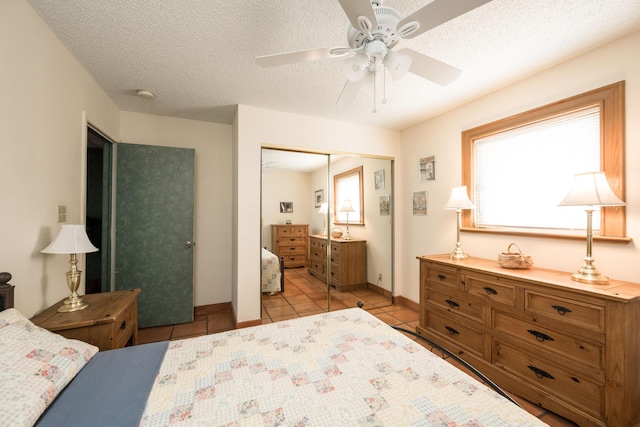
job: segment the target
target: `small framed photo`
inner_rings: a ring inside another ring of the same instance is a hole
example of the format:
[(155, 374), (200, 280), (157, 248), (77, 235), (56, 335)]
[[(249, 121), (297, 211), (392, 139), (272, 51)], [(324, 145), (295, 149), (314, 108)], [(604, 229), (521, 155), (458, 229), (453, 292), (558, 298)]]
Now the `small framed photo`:
[(431, 155), (432, 156), (421, 157), (419, 160), (419, 182), (428, 182), (436, 180), (436, 161), (435, 156)]
[(381, 190), (385, 188), (385, 180), (384, 169), (377, 171), (374, 172), (374, 184), (375, 190)]
[(379, 197), (379, 208), (380, 216), (389, 216), (390, 214), (390, 195), (386, 194), (388, 195), (383, 195)]
[(317, 208), (321, 207), (321, 206), (324, 201), (324, 191), (323, 189), (319, 189), (314, 192), (315, 207)]
[(293, 213), (293, 203), (291, 202), (280, 202), (280, 213)]
[(419, 191), (413, 192), (412, 203), (413, 216), (414, 215), (424, 216), (427, 215), (427, 191)]

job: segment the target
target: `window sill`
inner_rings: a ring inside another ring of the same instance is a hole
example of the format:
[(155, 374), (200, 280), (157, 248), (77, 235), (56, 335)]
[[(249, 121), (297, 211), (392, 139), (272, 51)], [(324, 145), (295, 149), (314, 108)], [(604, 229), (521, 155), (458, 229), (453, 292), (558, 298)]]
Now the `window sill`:
[[(534, 232), (530, 232), (510, 230), (484, 229), (477, 228), (461, 227), (461, 232), (467, 232), (491, 234), (506, 235), (532, 237), (553, 238), (575, 240), (586, 240), (586, 233), (581, 235), (575, 234), (569, 234)], [(613, 243), (627, 244), (633, 241), (631, 237), (619, 237), (594, 235), (592, 240), (599, 241), (603, 241)]]

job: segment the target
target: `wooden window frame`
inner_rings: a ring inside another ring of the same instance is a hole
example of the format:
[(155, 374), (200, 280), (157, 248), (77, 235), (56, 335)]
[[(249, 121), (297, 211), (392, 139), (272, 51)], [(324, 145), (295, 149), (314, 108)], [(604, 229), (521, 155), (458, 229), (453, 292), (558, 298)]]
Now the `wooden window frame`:
[[(564, 114), (571, 111), (591, 106), (600, 106), (600, 121), (601, 171), (605, 172), (611, 189), (621, 199), (625, 201), (625, 80), (584, 93), (468, 130), (462, 132), (462, 185), (466, 185), (469, 189), (473, 189), (475, 184), (473, 178), (474, 141), (485, 137)], [(600, 235), (595, 238), (631, 240), (626, 237), (626, 214), (624, 206), (620, 207), (601, 207), (601, 216)], [(551, 236), (560, 237), (556, 234), (524, 231), (513, 231), (505, 229), (485, 229), (475, 226), (472, 210), (463, 210), (462, 227), (464, 231), (478, 231), (499, 234)], [(566, 238), (575, 236), (561, 235)], [(474, 196), (471, 190), (472, 202)]]
[(339, 200), (340, 200), (339, 187), (340, 180), (352, 177), (357, 175), (359, 188), (359, 199), (360, 207), (359, 218), (353, 220), (349, 216), (349, 225), (364, 225), (364, 197), (363, 174), (363, 166), (360, 166), (335, 175), (333, 179), (334, 188), (333, 197), (333, 202), (334, 224), (346, 224), (346, 221), (338, 220), (338, 210), (340, 209)]

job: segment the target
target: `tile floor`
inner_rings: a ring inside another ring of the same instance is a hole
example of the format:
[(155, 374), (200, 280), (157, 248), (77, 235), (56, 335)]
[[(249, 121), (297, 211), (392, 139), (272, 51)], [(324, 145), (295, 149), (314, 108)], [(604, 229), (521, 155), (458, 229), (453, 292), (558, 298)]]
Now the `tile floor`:
[[(272, 296), (263, 293), (262, 314), (262, 323), (268, 323), (325, 312), (328, 304), (326, 285), (307, 273), (307, 269), (285, 269), (285, 291)], [(230, 304), (217, 304), (204, 307), (196, 307), (194, 321), (191, 323), (140, 329), (138, 340), (140, 344), (159, 341), (180, 339), (215, 333), (234, 329), (235, 325)], [(371, 290), (360, 290), (348, 292), (339, 292), (332, 288), (331, 295), (331, 311), (357, 306), (358, 301), (362, 301), (365, 309), (386, 323), (413, 331), (420, 320), (418, 312), (404, 306), (391, 304), (390, 299)], [(522, 407), (552, 427), (576, 426), (577, 425), (524, 399), (513, 396)], [(457, 364), (452, 358), (445, 358), (452, 363)], [(464, 370), (463, 366), (455, 365)]]

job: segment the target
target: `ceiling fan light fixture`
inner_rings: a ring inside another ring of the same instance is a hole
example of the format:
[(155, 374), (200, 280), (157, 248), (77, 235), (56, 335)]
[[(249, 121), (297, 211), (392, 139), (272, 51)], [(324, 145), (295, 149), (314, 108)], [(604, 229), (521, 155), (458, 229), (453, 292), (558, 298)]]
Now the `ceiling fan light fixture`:
[(136, 94), (139, 98), (144, 99), (153, 99), (155, 96), (151, 91), (143, 89), (139, 89), (141, 90), (137, 90)]
[(369, 58), (366, 54), (362, 53), (358, 53), (352, 57), (346, 60), (343, 64), (343, 71), (349, 80), (355, 82), (362, 80), (367, 69), (369, 65)]
[(388, 52), (385, 58), (384, 62), (393, 80), (396, 81), (404, 77), (409, 70), (412, 64), (412, 59), (409, 55), (399, 52)]

